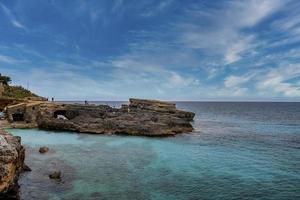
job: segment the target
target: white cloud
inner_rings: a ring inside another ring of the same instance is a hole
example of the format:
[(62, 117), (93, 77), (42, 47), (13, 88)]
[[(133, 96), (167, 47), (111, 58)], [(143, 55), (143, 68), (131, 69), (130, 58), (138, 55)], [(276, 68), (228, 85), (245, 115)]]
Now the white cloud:
[(255, 95), (260, 96), (259, 95), (268, 97), (282, 95), (286, 97), (300, 97), (300, 85), (298, 80), (300, 80), (300, 64), (290, 64), (275, 68), (267, 69), (263, 69), (253, 70), (243, 75), (238, 76), (236, 75), (230, 75), (225, 78), (224, 82), (225, 88), (222, 88), (217, 92), (223, 96), (233, 95), (236, 96), (241, 96), (246, 95), (249, 90), (248, 87), (253, 85), (257, 89), (254, 92)]
[[(221, 9), (215, 10), (209, 10), (205, 13), (200, 9), (188, 10), (188, 13), (193, 22), (186, 21), (180, 24), (177, 31), (182, 33), (180, 39), (183, 44), (190, 48), (202, 50), (207, 55), (219, 55), (222, 59), (225, 65), (233, 63), (241, 59), (243, 55), (252, 51), (256, 46), (255, 34), (246, 34), (242, 29), (254, 27), (280, 8), (283, 4), (282, 1), (276, 0), (272, 1), (266, 0), (261, 1), (255, 0), (249, 1), (235, 1), (228, 4)], [(196, 21), (202, 21), (204, 20), (208, 21), (209, 25), (205, 25), (194, 23)]]
[(282, 31), (289, 31), (291, 33), (296, 35), (299, 34), (300, 20), (300, 14), (296, 14), (296, 15), (286, 17), (282, 19), (275, 21), (273, 24), (274, 27), (281, 30)]
[[(256, 25), (262, 21), (264, 19), (276, 11), (282, 6), (283, 6), (284, 2), (285, 1), (277, 0), (251, 0), (247, 1), (235, 1), (231, 2), (232, 6), (231, 9), (235, 11), (235, 13), (231, 13), (229, 12), (225, 12), (225, 16), (228, 13), (227, 16), (229, 21), (226, 22), (231, 23), (232, 23), (233, 26), (237, 26), (239, 28), (252, 27)], [(286, 4), (288, 1), (285, 2)]]
[(48, 97), (54, 97), (60, 100), (77, 100), (92, 99), (97, 100), (105, 98), (114, 98), (115, 96), (113, 89), (104, 87), (107, 85), (105, 81), (95, 80), (87, 76), (80, 73), (76, 72), (71, 69), (60, 69), (53, 65), (52, 64), (52, 69), (46, 68), (36, 68), (32, 69), (27, 72), (27, 76), (25, 78), (20, 72), (13, 77), (19, 84), (26, 85), (27, 81), (30, 85), (30, 89), (43, 96)]
[(11, 20), (11, 22), (15, 27), (24, 29), (25, 27), (19, 22), (15, 20)]
[(233, 96), (239, 97), (247, 95), (248, 89), (249, 88), (235, 88), (231, 94)]
[(231, 75), (227, 77), (226, 78), (224, 82), (224, 85), (229, 88), (236, 87), (240, 86), (240, 85), (244, 84), (250, 80), (253, 76), (252, 75), (250, 76), (251, 75), (239, 76)]
[(222, 70), (223, 72), (223, 69), (219, 67), (209, 66), (205, 68), (207, 69), (206, 70), (208, 75), (207, 79), (211, 79), (216, 77)]
[(184, 77), (178, 74), (179, 73), (171, 72), (171, 76), (169, 78), (169, 87), (179, 88), (186, 87), (193, 85), (197, 85), (198, 86), (200, 82), (199, 80), (192, 77)]
[(247, 95), (247, 93), (249, 89), (247, 88), (248, 84), (245, 87), (246, 83), (247, 83), (254, 78), (256, 73), (249, 73), (247, 74), (238, 76), (236, 75), (229, 75), (229, 76), (225, 78), (224, 82), (225, 88), (220, 88), (222, 89), (218, 92), (223, 96), (234, 96), (238, 97)]
[(124, 2), (122, 1), (124, 0), (116, 0), (113, 5), (112, 10), (114, 12), (118, 12), (122, 7)]
[(230, 64), (235, 62), (241, 59), (242, 58), (242, 54), (244, 53), (251, 48), (252, 45), (250, 44), (254, 41), (253, 37), (249, 36), (249, 37), (238, 40), (234, 43), (232, 44), (226, 49), (224, 57), (225, 64)]
[[(280, 9), (280, 16), (273, 19), (269, 25), (270, 26), (267, 27), (271, 29), (266, 29), (267, 32), (265, 32), (269, 37), (264, 38), (263, 43), (261, 46), (262, 48), (266, 48), (266, 47), (270, 49), (276, 48), (280, 48), (283, 46), (298, 43), (300, 40), (300, 17), (299, 13), (300, 7), (299, 1), (296, 1), (288, 0), (286, 1), (282, 1), (283, 4)], [(273, 33), (276, 33), (276, 37), (273, 37)]]
[(9, 19), (12, 25), (18, 28), (25, 29), (25, 27), (21, 22), (17, 20), (15, 16), (12, 14), (11, 10), (1, 3), (0, 4), (0, 5), (2, 9), (5, 13)]
[(285, 15), (282, 17), (276, 20), (271, 24), (273, 28), (283, 32), (285, 34), (287, 34), (291, 36), (296, 36), (300, 34), (300, 16), (299, 12), (300, 6), (299, 2), (295, 1), (285, 6), (284, 9)]
[(291, 64), (286, 66), (277, 68), (276, 69), (272, 69), (264, 75), (261, 75), (259, 80), (256, 86), (259, 91), (264, 92), (271, 91), (272, 93), (279, 94), (283, 94), (284, 96), (291, 97), (299, 97), (300, 95), (300, 86), (298, 82), (294, 83), (290, 81), (297, 78), (300, 79), (300, 65), (298, 64)]
[(245, 87), (235, 87), (229, 88), (225, 87), (213, 87), (215, 88), (211, 88), (205, 92), (211, 92), (211, 96), (215, 98), (221, 98), (219, 97), (226, 99), (233, 99), (237, 97), (239, 98), (242, 97), (249, 97), (252, 95), (248, 94), (249, 89)]
[(175, 0), (161, 0), (159, 4), (158, 2), (158, 5), (149, 8), (148, 11), (147, 11), (143, 13), (142, 14), (143, 17), (150, 17), (162, 12), (163, 11), (169, 7), (173, 2)]
[(4, 55), (1, 55), (0, 53), (0, 62), (2, 62), (10, 64), (14, 64), (20, 62), (14, 58)]

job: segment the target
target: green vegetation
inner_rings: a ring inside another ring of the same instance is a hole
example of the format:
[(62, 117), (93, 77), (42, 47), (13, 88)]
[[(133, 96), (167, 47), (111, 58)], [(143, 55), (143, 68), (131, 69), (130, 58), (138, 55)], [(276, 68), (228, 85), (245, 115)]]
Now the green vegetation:
[(13, 98), (22, 99), (28, 97), (38, 97), (37, 95), (24, 88), (21, 86), (11, 86), (5, 85), (4, 87), (4, 91), (3, 96), (5, 97), (9, 97)]
[(4, 91), (2, 94), (2, 98), (3, 97), (18, 99), (22, 99), (32, 97), (37, 97), (41, 99), (43, 98), (37, 95), (26, 89), (21, 86), (13, 86), (9, 85), (11, 82), (11, 78), (8, 76), (3, 76), (0, 72), (0, 82), (2, 82), (3, 83)]
[(11, 78), (7, 76), (2, 76), (0, 72), (0, 81), (4, 82), (2, 83), (6, 85), (7, 85), (11, 82)]

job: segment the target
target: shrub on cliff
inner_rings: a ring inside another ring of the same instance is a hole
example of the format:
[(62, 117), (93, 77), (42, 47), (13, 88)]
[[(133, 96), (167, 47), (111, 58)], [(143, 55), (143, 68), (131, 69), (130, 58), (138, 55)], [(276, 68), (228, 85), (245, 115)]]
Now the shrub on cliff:
[(6, 85), (7, 85), (11, 82), (11, 78), (7, 76), (2, 76), (0, 73), (0, 81), (4, 82), (2, 83)]
[(4, 91), (3, 96), (8, 97), (14, 98), (21, 99), (29, 97), (38, 97), (37, 95), (24, 88), (21, 86), (10, 86), (6, 85), (5, 87), (4, 85)]

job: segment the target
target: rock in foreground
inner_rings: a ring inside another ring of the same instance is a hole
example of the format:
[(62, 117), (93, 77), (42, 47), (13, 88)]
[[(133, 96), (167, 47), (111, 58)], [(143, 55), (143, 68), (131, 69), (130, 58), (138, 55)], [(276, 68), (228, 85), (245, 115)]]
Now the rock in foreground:
[(0, 129), (0, 199), (19, 199), (18, 192), (18, 186), (17, 181), (19, 173), (22, 171), (24, 163), (25, 154), (25, 150), (21, 144), (21, 140), (20, 137), (13, 136), (10, 134)]

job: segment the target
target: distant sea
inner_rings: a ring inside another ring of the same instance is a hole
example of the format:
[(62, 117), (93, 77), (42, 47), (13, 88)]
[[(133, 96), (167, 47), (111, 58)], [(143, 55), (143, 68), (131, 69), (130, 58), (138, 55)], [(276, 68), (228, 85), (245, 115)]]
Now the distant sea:
[[(26, 148), (26, 163), (31, 167), (32, 172), (22, 174), (19, 181), (22, 199), (27, 200), (37, 199), (42, 200), (89, 200), (116, 199), (141, 200), (145, 199), (164, 200), (196, 200), (200, 199), (211, 200), (241, 199), (278, 200), (295, 200), (300, 199), (300, 103), (216, 102), (178, 102), (176, 107), (196, 112), (194, 124), (195, 129), (193, 133), (178, 135), (174, 137), (160, 138), (108, 135), (96, 135), (35, 130), (8, 129), (12, 134), (21, 136)], [(62, 182), (49, 180), (48, 175), (54, 169), (62, 170)], [(40, 146), (48, 146), (51, 151), (41, 156), (37, 151)], [(106, 102), (108, 104), (117, 107), (123, 102)]]

